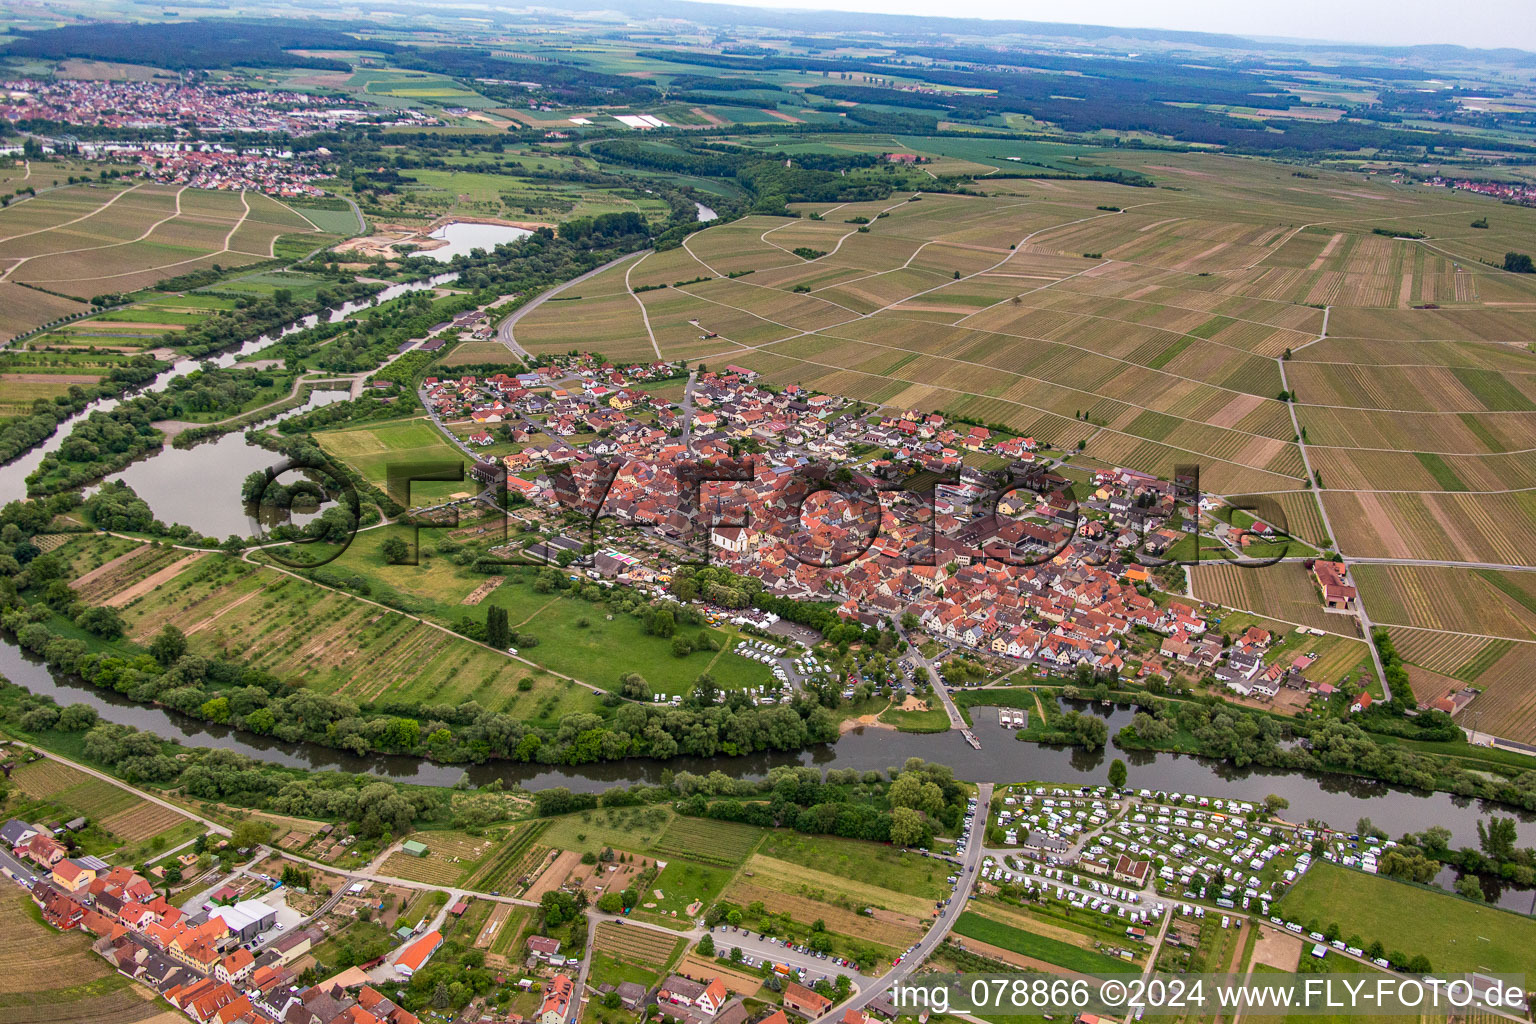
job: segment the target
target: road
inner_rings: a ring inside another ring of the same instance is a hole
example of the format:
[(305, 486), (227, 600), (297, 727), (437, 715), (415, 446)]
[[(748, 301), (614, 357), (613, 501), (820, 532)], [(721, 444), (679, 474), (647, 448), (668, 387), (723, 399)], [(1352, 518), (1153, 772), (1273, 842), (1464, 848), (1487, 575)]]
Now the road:
[(714, 932), (715, 947), (718, 954), (729, 955), (732, 949), (740, 948), (745, 956), (757, 960), (786, 964), (793, 968), (800, 968), (806, 972), (805, 984), (809, 986), (819, 978), (833, 979), (839, 975), (846, 975), (860, 990), (872, 980), (852, 968), (841, 967), (829, 959), (823, 959), (812, 954), (799, 952), (779, 944), (764, 936), (744, 929), (733, 929), (727, 925), (720, 925)]
[(840, 1020), (847, 1009), (861, 1009), (874, 999), (884, 994), (914, 971), (941, 945), (966, 907), (976, 882), (978, 870), (984, 854), (983, 833), (994, 786), (991, 782), (978, 785), (976, 819), (959, 874), (959, 881), (949, 904), (945, 906), (909, 956), (903, 957), (902, 962), (842, 1003), (835, 1005), (817, 1020), (813, 1024), (828, 1024)]
[(683, 422), (681, 438), (681, 444), (686, 448), (690, 443), (694, 405), (694, 391), (697, 380), (698, 370), (692, 370), (689, 375), (681, 407), (681, 414)]
[(532, 360), (531, 354), (521, 347), (515, 338), (514, 329), (517, 322), (549, 299), (570, 288), (628, 260), (649, 253), (650, 249), (639, 253), (632, 253), (618, 258), (552, 288), (532, 299), (510, 314), (497, 328), (497, 340), (521, 359)]

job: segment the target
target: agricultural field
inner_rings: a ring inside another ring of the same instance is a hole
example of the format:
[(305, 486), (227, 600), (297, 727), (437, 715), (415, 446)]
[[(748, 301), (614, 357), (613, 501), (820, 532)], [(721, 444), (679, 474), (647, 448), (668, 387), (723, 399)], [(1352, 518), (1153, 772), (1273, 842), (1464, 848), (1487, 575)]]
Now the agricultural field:
[(56, 809), (51, 814), (63, 812), (69, 816), (80, 815), (89, 819), (90, 827), (86, 842), (92, 846), (145, 843), (155, 837), (179, 831), (192, 820), (178, 811), (144, 800), (128, 790), (57, 761), (45, 758), (19, 767), (12, 773), (12, 781), (21, 794), (41, 805)]
[[(1143, 204), (1133, 190), (1102, 182), (977, 181), (986, 198), (904, 193), (869, 203), (804, 205), (821, 220), (749, 217), (690, 235), (683, 246), (619, 266), (585, 284), (579, 299), (539, 307), (517, 326), (518, 342), (537, 352), (589, 347), (615, 359), (651, 356), (729, 361), (758, 369), (770, 384), (794, 382), (891, 408), (917, 407), (973, 417), (1066, 449), (1082, 443), (1084, 465), (1123, 465), (1169, 477), (1176, 466), (1197, 462), (1205, 490), (1221, 494), (1264, 493), (1278, 501), (1296, 537), (1346, 554), (1520, 562), (1513, 524), (1536, 523), (1536, 357), (1524, 347), (1536, 338), (1520, 312), (1495, 305), (1536, 300), (1531, 282), (1484, 264), (1447, 257), (1481, 233), (1464, 229), (1476, 200), (1435, 190), (1411, 191), (1325, 172), (1302, 184), (1280, 167), (1182, 156), (1116, 154), (1117, 166), (1178, 184), (1178, 194)], [(999, 166), (1013, 143), (901, 137), (911, 151), (974, 168)], [(748, 141), (775, 149), (889, 147), (893, 139), (814, 139)], [(1427, 234), (1429, 243), (1373, 233), (1383, 220)], [(1536, 231), (1536, 213), (1513, 209), (1509, 227)], [(1307, 479), (1297, 434), (1306, 442), (1316, 479)], [(1318, 496), (1342, 535), (1328, 538)], [(1294, 392), (1297, 425), (1279, 392)], [(1039, 147), (1064, 160), (1071, 147)]]
[(510, 891), (514, 882), (529, 873), (545, 848), (536, 844), (545, 827), (544, 821), (514, 825), (500, 840), (495, 850), (483, 859), (477, 869), (463, 881), (464, 888), (485, 892), (496, 891)]
[(537, 569), (513, 566), (508, 569), (501, 584), (487, 594), (482, 590), (486, 577), (435, 553), (436, 542), (446, 532), (424, 528), (420, 533), (418, 565), (389, 565), (381, 550), (391, 536), (415, 543), (415, 531), (405, 525), (361, 531), (346, 551), (326, 567), (327, 573), (366, 578), (373, 595), (398, 594), (409, 608), (444, 625), (455, 624), (468, 613), (483, 619), (493, 607), (505, 608), (513, 631), (538, 637), (538, 646), (521, 646), (520, 656), (545, 668), (604, 689), (616, 688), (624, 674), (638, 672), (657, 694), (686, 694), (701, 673), (708, 672), (721, 688), (736, 689), (767, 683), (771, 675), (765, 667), (735, 653), (736, 631), (732, 628), (686, 627), (689, 636), (710, 641), (685, 656), (676, 655), (667, 639), (646, 634), (639, 619), (625, 613), (609, 616), (607, 607), (567, 593), (539, 593), (535, 588)]
[(1385, 624), (1517, 640), (1536, 640), (1536, 578), (1531, 573), (1435, 566), (1366, 564), (1353, 567), (1352, 572), (1374, 621)]
[[(81, 600), (117, 607), (127, 621), (129, 641), (145, 642), (168, 622), (187, 634), (192, 650), (205, 654), (240, 655), (296, 684), (365, 702), (393, 692), (423, 700), (458, 701), (474, 699), (488, 707), (552, 725), (573, 711), (597, 711), (596, 700), (586, 688), (552, 676), (415, 617), (260, 566), (219, 554), (194, 554), (146, 544), (97, 567), (74, 581)], [(95, 537), (81, 537), (63, 548), (95, 545)]]
[(1126, 968), (1125, 962), (1082, 947), (1075, 943), (1024, 929), (983, 915), (974, 911), (965, 911), (955, 924), (954, 934), (964, 939), (974, 940), (967, 946), (974, 949), (977, 943), (1017, 954), (1026, 960), (1017, 966), (1031, 966), (1048, 969), (1052, 965), (1073, 974), (1122, 973)]
[(695, 861), (722, 866), (740, 865), (757, 847), (764, 835), (764, 830), (748, 825), (710, 819), (678, 816), (672, 819), (665, 830), (650, 849), (659, 857), (684, 857)]
[(602, 922), (597, 926), (593, 942), (593, 951), (647, 967), (659, 973), (675, 960), (686, 940), (648, 929), (624, 928), (612, 922)]
[(1352, 571), (1374, 621), (1387, 627), (1400, 656), (1407, 664), (1416, 699), (1428, 702), (1470, 687), (1477, 695), (1458, 715), (1458, 723), (1485, 733), (1522, 742), (1536, 742), (1536, 697), (1529, 684), (1529, 659), (1536, 640), (1536, 577), (1532, 573), (1442, 566), (1357, 564)]
[(762, 857), (776, 861), (776, 873), (792, 873), (787, 864), (843, 879), (851, 894), (866, 886), (871, 898), (892, 898), (876, 890), (885, 890), (911, 897), (900, 905), (888, 904), (894, 909), (926, 913), (933, 901), (949, 895), (945, 864), (904, 850), (859, 841), (807, 835), (788, 831), (775, 831), (768, 834), (760, 850)]
[(1200, 564), (1189, 568), (1193, 596), (1231, 608), (1255, 612), (1282, 621), (1352, 636), (1359, 635), (1353, 616), (1329, 613), (1323, 607), (1316, 583), (1300, 562), (1283, 562), (1263, 567), (1247, 567), (1226, 562)]
[(496, 829), (475, 837), (461, 831), (437, 831), (414, 833), (407, 838), (427, 845), (427, 855), (418, 857), (398, 849), (387, 857), (381, 869), (382, 874), (441, 886), (455, 886), (478, 871), (482, 864), (497, 848), (504, 834), (504, 830)]
[(1379, 940), (1389, 951), (1388, 958), (1398, 963), (1399, 954), (1427, 956), (1435, 972), (1515, 972), (1530, 969), (1532, 943), (1536, 941), (1536, 920), (1440, 892), (1322, 862), (1306, 873), (1287, 893), (1279, 905), (1279, 913), (1316, 931), (1336, 922), (1352, 944), (1358, 936), (1364, 946)]
[(234, 267), (275, 258), (280, 235), (310, 235), (315, 246), (333, 238), (281, 202), (259, 193), (219, 192), (140, 182), (131, 184), (90, 183), (56, 189), (0, 209), (0, 286), (11, 300), (0, 305), (0, 337), (9, 338), (62, 316), (86, 311), (85, 303), (97, 295), (134, 292), (168, 278), (211, 266)]
[(152, 991), (115, 972), (104, 959), (91, 952), (91, 936), (83, 932), (58, 933), (41, 922), (27, 894), (8, 888), (0, 902), (0, 925), (10, 940), (0, 958), (0, 1022), (7, 1024), (31, 1024), (42, 1021), (88, 1021), (103, 1024), (172, 1024), (185, 1018), (156, 999)]

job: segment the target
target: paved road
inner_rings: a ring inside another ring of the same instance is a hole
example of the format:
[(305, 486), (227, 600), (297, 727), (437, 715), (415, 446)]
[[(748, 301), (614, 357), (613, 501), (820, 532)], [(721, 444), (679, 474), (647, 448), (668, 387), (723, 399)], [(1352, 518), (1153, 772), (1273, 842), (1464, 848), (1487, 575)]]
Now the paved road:
[(742, 929), (735, 930), (723, 925), (714, 932), (715, 947), (718, 954), (728, 955), (733, 948), (740, 948), (745, 956), (774, 963), (780, 963), (805, 970), (807, 986), (822, 976), (830, 980), (845, 974), (860, 990), (871, 981), (855, 968), (844, 968), (829, 959), (822, 959), (812, 954), (798, 952), (757, 933)]
[(516, 341), (514, 331), (516, 323), (522, 318), (552, 297), (570, 288), (630, 259), (651, 252), (645, 249), (643, 253), (632, 253), (616, 259), (554, 287), (534, 298), (510, 314), (497, 328), (497, 339), (514, 354), (525, 360), (531, 360), (532, 356)]
[(990, 804), (994, 786), (991, 782), (978, 785), (976, 818), (959, 875), (960, 879), (949, 905), (945, 906), (911, 954), (902, 958), (902, 962), (842, 1003), (835, 1005), (813, 1024), (829, 1024), (840, 1019), (847, 1008), (861, 1009), (872, 1000), (885, 993), (921, 966), (946, 938), (960, 915), (965, 911), (969, 897), (976, 883), (978, 868), (984, 853), (982, 838), (985, 829), (986, 811)]
[(694, 391), (697, 380), (698, 370), (692, 370), (689, 375), (681, 407), (681, 413), (683, 421), (681, 440), (682, 446), (687, 447), (690, 442), (694, 405)]

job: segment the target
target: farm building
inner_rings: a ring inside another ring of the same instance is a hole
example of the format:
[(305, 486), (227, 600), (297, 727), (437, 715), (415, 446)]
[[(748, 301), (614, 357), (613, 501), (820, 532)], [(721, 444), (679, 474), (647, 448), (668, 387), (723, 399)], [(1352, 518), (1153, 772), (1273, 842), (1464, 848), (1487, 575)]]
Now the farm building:
[(427, 933), (403, 949), (394, 966), (397, 974), (407, 978), (422, 967), (442, 944), (443, 940), (441, 933), (435, 930)]
[(232, 934), (236, 935), (241, 942), (247, 941), (270, 927), (275, 922), (277, 912), (275, 908), (256, 900), (244, 900), (229, 906), (216, 907), (210, 913), (210, 919), (221, 918)]
[(417, 857), (425, 857), (429, 852), (429, 848), (424, 844), (418, 841), (412, 840), (408, 840), (403, 843), (401, 848), (404, 853)]

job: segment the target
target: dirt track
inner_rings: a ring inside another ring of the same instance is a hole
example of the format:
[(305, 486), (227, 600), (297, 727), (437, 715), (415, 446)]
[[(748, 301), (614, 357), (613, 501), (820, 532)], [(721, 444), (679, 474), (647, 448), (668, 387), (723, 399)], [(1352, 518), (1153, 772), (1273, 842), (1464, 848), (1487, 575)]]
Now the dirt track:
[(207, 552), (196, 552), (182, 558), (131, 586), (113, 595), (103, 603), (110, 607), (122, 607), (133, 600), (150, 592), (157, 586), (172, 579), (192, 563), (204, 557)]

